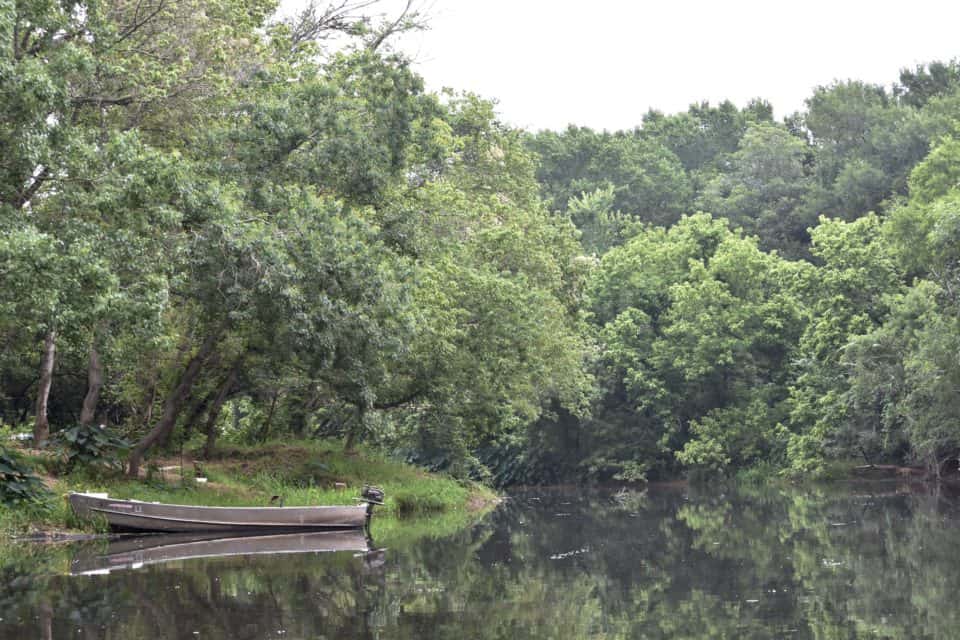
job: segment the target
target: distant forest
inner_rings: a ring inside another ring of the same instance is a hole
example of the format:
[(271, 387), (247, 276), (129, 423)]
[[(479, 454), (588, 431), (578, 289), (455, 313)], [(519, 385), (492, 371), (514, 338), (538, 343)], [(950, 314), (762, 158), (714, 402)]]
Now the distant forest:
[(296, 18), (276, 22), (272, 0), (201, 0), (81, 3), (64, 0), (20, 0), (0, 8), (0, 435), (29, 430), (40, 443), (71, 427), (100, 425), (135, 442), (127, 464), (132, 473), (157, 451), (296, 438), (342, 438), (346, 448), (371, 447), (458, 476), (500, 484), (671, 478), (688, 473), (818, 474), (836, 460), (921, 464), (936, 475), (956, 468), (960, 444), (960, 61), (935, 62), (904, 70), (891, 88), (848, 79), (814, 89), (802, 111), (777, 121), (769, 102), (696, 104), (681, 114), (640, 113), (634, 130), (604, 133), (573, 125), (563, 132), (515, 130), (498, 121), (493, 102), (469, 93), (432, 93), (391, 44), (396, 34), (422, 26), (415, 12), (384, 21), (363, 14), (365, 3), (312, 4)]

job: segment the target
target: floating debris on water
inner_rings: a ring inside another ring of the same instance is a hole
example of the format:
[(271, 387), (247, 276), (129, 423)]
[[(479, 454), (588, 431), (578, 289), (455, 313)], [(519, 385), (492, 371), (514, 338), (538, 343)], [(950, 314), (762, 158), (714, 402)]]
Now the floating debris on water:
[(589, 547), (582, 547), (584, 548), (569, 551), (567, 552), (551, 555), (550, 558), (552, 560), (558, 560), (567, 558), (573, 556), (587, 553), (590, 551)]

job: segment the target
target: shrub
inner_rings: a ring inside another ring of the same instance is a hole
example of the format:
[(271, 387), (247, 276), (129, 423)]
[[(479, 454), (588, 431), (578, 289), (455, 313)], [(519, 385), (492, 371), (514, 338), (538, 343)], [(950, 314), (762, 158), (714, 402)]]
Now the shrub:
[(59, 432), (57, 436), (58, 444), (65, 458), (65, 468), (67, 472), (71, 472), (78, 463), (85, 466), (94, 465), (104, 465), (116, 468), (122, 468), (122, 457), (131, 446), (127, 441), (113, 434), (101, 426), (85, 425), (81, 424)]
[(21, 459), (2, 447), (0, 447), (0, 503), (8, 505), (18, 505), (41, 502), (47, 495), (48, 491), (39, 477), (34, 474), (32, 469)]

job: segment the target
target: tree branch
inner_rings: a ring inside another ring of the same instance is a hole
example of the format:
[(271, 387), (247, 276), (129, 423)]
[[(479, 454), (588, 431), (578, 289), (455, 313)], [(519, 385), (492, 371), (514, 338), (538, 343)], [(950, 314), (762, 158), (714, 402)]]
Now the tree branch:
[(40, 188), (50, 175), (50, 171), (48, 167), (44, 167), (42, 171), (33, 178), (33, 182), (23, 190), (19, 191), (13, 204), (16, 209), (21, 209), (34, 197)]
[(351, 28), (360, 18), (356, 12), (378, 3), (381, 0), (364, 0), (357, 2), (343, 0), (338, 3), (331, 3), (318, 15), (318, 0), (312, 0), (294, 19), (288, 21), (291, 31), (291, 41), (295, 47), (303, 43), (322, 39), (332, 32), (348, 32)]
[(80, 97), (72, 99), (71, 104), (76, 107), (88, 105), (107, 106), (128, 106), (134, 102), (135, 96), (130, 95), (118, 98), (96, 97)]
[(415, 0), (407, 0), (405, 7), (398, 17), (391, 23), (385, 26), (367, 46), (367, 49), (372, 52), (377, 50), (383, 43), (387, 39), (395, 34), (422, 26), (412, 21), (416, 13), (411, 11)]
[(146, 16), (139, 20), (138, 19), (143, 2), (139, 2), (135, 10), (132, 23), (119, 33), (117, 38), (108, 48), (112, 48), (130, 38), (143, 27), (149, 23), (163, 11), (167, 4), (166, 0), (160, 0), (154, 9)]
[(388, 402), (375, 402), (372, 406), (373, 409), (380, 410), (388, 410), (395, 409), (414, 401), (424, 393), (425, 389), (423, 388), (417, 388), (405, 396)]

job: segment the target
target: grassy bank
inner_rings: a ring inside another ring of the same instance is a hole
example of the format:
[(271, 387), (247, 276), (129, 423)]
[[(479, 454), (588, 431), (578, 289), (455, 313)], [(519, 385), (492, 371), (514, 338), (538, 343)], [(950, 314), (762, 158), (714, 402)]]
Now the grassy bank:
[[(386, 504), (378, 509), (375, 530), (396, 531), (403, 528), (402, 520), (412, 517), (442, 515), (444, 522), (469, 521), (474, 513), (497, 500), (493, 492), (478, 484), (461, 482), (446, 476), (430, 473), (368, 451), (346, 454), (339, 443), (306, 441), (302, 442), (276, 442), (254, 447), (224, 447), (214, 459), (194, 461), (191, 457), (158, 460), (149, 467), (144, 478), (130, 479), (106, 469), (82, 469), (61, 475), (56, 474), (57, 463), (51, 454), (28, 452), (27, 457), (40, 472), (47, 470), (44, 479), (52, 494), (41, 506), (0, 507), (0, 537), (39, 533), (95, 531), (95, 525), (76, 521), (63, 497), (71, 491), (107, 492), (112, 496), (150, 501), (218, 506), (245, 505), (268, 505), (273, 496), (281, 496), (286, 506), (337, 504), (353, 504), (364, 484), (374, 484), (383, 488), (387, 496)], [(206, 483), (197, 483), (196, 477), (206, 478)]]

